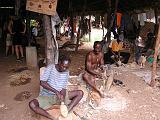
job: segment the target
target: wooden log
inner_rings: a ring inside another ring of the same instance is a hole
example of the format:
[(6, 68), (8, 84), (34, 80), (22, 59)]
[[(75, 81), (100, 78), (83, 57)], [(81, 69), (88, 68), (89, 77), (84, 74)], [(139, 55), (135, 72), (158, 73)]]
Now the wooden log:
[(37, 52), (36, 47), (33, 47), (29, 46), (31, 47), (26, 47), (26, 60), (27, 66), (35, 68), (35, 66), (36, 68), (38, 64), (37, 61)]
[(109, 75), (106, 86), (106, 90), (109, 91), (113, 82), (114, 75), (114, 71), (112, 70), (111, 69)]
[[(58, 119), (58, 118), (60, 115), (60, 109), (50, 109), (52, 110), (47, 110), (48, 113), (57, 119)], [(51, 120), (43, 116), (39, 115), (39, 116), (38, 120)]]
[[(52, 110), (47, 110), (48, 113), (56, 118), (56, 120), (78, 120), (78, 117), (76, 115), (75, 116), (73, 112), (69, 113), (67, 117), (65, 118), (60, 115), (60, 109), (50, 109)], [(38, 115), (37, 119), (40, 120), (51, 120), (43, 116), (39, 115)]]

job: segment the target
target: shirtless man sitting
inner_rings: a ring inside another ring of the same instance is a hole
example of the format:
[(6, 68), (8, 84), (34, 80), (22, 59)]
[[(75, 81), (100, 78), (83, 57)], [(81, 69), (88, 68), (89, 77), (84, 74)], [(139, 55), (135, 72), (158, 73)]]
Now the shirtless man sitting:
[(94, 44), (93, 49), (94, 47), (93, 51), (91, 51), (87, 54), (85, 62), (85, 73), (83, 75), (83, 80), (87, 82), (85, 83), (88, 83), (94, 90), (98, 92), (101, 97), (103, 97), (103, 96), (102, 92), (98, 89), (95, 83), (96, 78), (102, 78), (102, 76), (101, 72), (98, 72), (97, 69), (101, 67), (103, 65), (104, 65), (103, 55), (102, 50), (102, 46), (100, 41), (95, 41)]

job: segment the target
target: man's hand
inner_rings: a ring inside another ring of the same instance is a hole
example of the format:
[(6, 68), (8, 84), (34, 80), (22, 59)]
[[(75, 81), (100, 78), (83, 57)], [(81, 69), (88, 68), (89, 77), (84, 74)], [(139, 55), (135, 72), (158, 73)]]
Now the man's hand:
[(102, 72), (105, 70), (105, 66), (103, 65), (102, 66), (101, 64), (100, 69)]
[(66, 89), (62, 89), (60, 92), (60, 94), (64, 96), (65, 98), (66, 94)]
[(60, 92), (56, 92), (56, 94), (58, 98), (61, 102), (64, 101), (64, 97)]
[(102, 78), (102, 74), (101, 73), (97, 73), (96, 76), (96, 78), (100, 78), (101, 79)]

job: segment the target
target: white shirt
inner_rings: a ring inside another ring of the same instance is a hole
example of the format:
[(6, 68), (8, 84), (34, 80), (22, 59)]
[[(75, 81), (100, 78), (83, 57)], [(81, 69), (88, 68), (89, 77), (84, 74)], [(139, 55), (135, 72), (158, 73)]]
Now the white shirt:
[(136, 38), (136, 43), (135, 44), (140, 47), (145, 47), (145, 45), (143, 39), (139, 36), (140, 37)]
[[(58, 91), (61, 91), (62, 89), (66, 89), (69, 77), (69, 71), (61, 72), (57, 71), (57, 69), (56, 69), (54, 64), (52, 64), (48, 66), (47, 67), (44, 71), (44, 73), (40, 76), (40, 80), (42, 81), (46, 81), (50, 86)], [(43, 88), (42, 88), (40, 92), (40, 95), (46, 96), (50, 96), (56, 94), (54, 93)]]
[(33, 35), (36, 36), (38, 35), (38, 30), (35, 26), (32, 30)]

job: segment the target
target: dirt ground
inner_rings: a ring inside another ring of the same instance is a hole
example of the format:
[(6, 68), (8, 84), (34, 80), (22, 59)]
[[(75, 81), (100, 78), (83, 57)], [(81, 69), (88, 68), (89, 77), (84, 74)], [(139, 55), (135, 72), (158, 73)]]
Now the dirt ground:
[[(144, 80), (150, 76), (144, 76), (150, 72), (151, 67), (146, 67), (145, 69), (141, 69), (137, 66), (129, 64), (129, 65), (119, 67), (111, 66), (112, 69), (114, 69), (115, 73), (114, 79), (122, 81), (124, 83), (121, 85), (113, 85), (109, 93), (111, 97), (106, 98), (101, 100), (100, 108), (94, 109), (87, 104), (82, 100), (79, 105), (75, 108), (81, 116), (85, 116), (90, 112), (89, 120), (160, 120), (160, 87), (152, 88), (148, 86)], [(21, 63), (17, 63), (14, 56), (10, 56), (6, 58), (2, 54), (0, 57), (0, 77), (1, 75), (0, 84), (0, 120), (38, 120), (35, 114), (30, 110), (28, 106), (28, 102), (32, 99), (38, 96), (39, 88), (39, 69), (27, 69), (26, 66), (25, 61)], [(64, 52), (71, 57), (72, 63), (70, 68), (70, 72), (72, 77), (76, 77), (84, 68), (84, 62), (86, 53), (92, 48), (89, 45), (84, 47), (88, 49), (82, 49), (77, 53), (71, 51), (69, 52)], [(18, 96), (16, 95), (22, 92), (26, 92), (23, 94)]]

